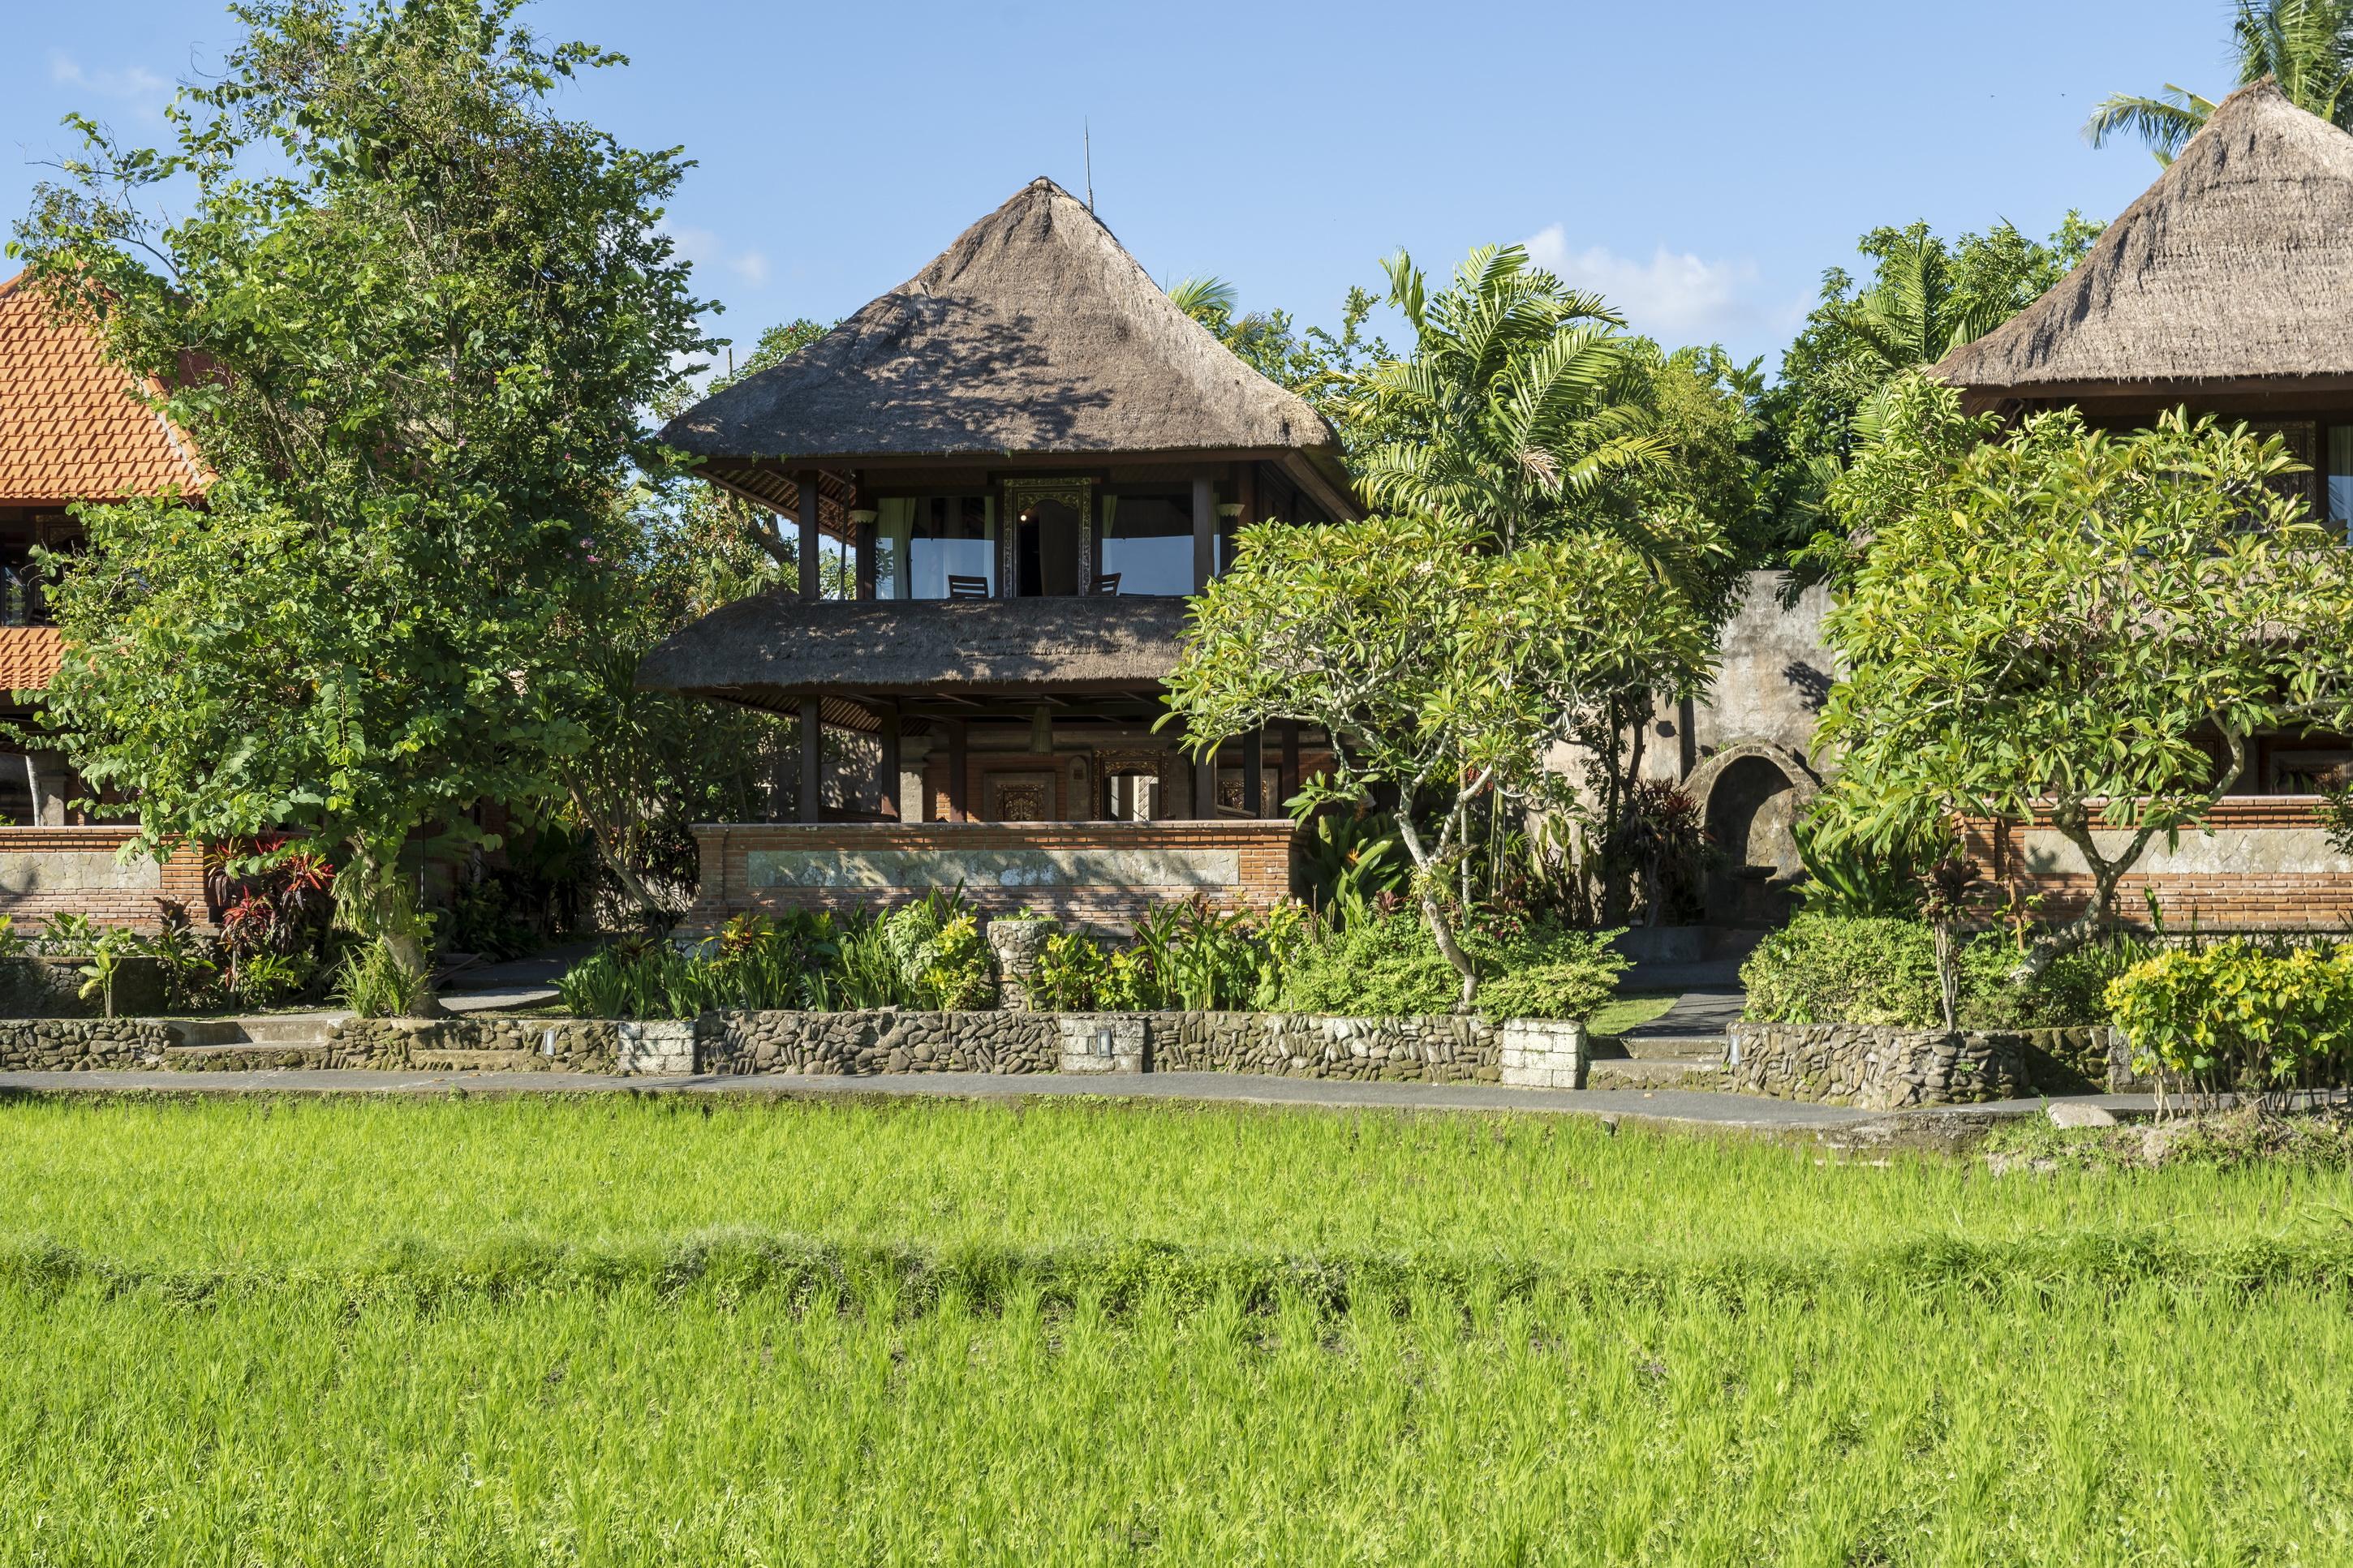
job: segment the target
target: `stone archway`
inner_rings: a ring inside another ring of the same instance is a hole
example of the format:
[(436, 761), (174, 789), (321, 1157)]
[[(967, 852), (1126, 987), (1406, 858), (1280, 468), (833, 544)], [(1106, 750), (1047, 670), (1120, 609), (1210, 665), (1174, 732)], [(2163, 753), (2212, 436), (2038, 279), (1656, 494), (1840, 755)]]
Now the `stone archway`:
[(1752, 925), (1778, 923), (1791, 911), (1791, 890), (1803, 871), (1793, 828), (1820, 789), (1820, 781), (1799, 755), (1771, 742), (1737, 742), (1714, 752), (1687, 780), (1683, 788), (1698, 805), (1721, 861), (1707, 879), (1706, 917), (1710, 924)]

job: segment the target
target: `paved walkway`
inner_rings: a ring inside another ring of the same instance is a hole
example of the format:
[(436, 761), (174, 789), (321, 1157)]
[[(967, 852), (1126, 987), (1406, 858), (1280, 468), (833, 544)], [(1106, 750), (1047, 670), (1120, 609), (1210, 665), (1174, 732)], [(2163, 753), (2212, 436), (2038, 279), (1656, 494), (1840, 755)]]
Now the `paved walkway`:
[(1746, 993), (1736, 986), (1711, 986), (1693, 989), (1683, 994), (1666, 1013), (1645, 1024), (1625, 1030), (1621, 1037), (1628, 1039), (1673, 1039), (1722, 1040), (1727, 1026), (1739, 1018), (1746, 1004)]
[(596, 949), (594, 942), (579, 942), (551, 946), (524, 958), (473, 967), (449, 976), (438, 998), (448, 1010), (459, 1013), (501, 1010), (543, 1005), (556, 999), (555, 979)]
[[(2039, 1100), (1891, 1112), (1682, 1089), (1546, 1090), (1474, 1083), (1435, 1084), (1182, 1072), (1116, 1075), (920, 1074), (844, 1077), (780, 1075), (644, 1077), (557, 1072), (407, 1072), (299, 1068), (228, 1072), (134, 1070), (0, 1073), (0, 1100), (14, 1095), (163, 1093), (191, 1095), (311, 1094), (475, 1095), (606, 1093), (802, 1098), (976, 1100), (1085, 1097), (1278, 1106), (1450, 1111), (1509, 1111), (1588, 1116), (1612, 1121), (1749, 1132), (1809, 1134), (1877, 1142), (1947, 1142), (2000, 1121), (2040, 1112)], [(2130, 1110), (2135, 1097), (2098, 1097), (2095, 1102)]]

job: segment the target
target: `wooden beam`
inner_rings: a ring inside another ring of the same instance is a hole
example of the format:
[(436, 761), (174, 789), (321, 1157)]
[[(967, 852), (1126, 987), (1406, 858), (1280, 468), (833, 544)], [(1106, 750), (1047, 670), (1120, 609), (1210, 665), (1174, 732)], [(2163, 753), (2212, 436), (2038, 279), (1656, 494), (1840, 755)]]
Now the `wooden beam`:
[(881, 815), (892, 821), (901, 818), (901, 717), (898, 703), (890, 702), (878, 705), (876, 710), (880, 724), (880, 756), (878, 764)]
[(1242, 782), (1243, 802), (1246, 814), (1253, 817), (1263, 817), (1271, 815), (1264, 802), (1265, 733), (1262, 726), (1247, 731), (1242, 738)]
[(1197, 477), (1192, 480), (1191, 496), (1193, 546), (1193, 592), (1198, 595), (1206, 588), (1215, 571), (1214, 551), (1216, 524), (1214, 481), (1208, 477)]
[(967, 733), (965, 721), (960, 719), (946, 721), (947, 742), (947, 819), (952, 822), (965, 822), (970, 820), (967, 803), (968, 783)]
[(799, 706), (799, 774), (797, 816), (799, 822), (813, 823), (821, 820), (822, 769), (822, 738), (823, 727), (820, 699), (804, 698)]
[(820, 499), (818, 477), (814, 471), (805, 470), (797, 475), (798, 532), (797, 545), (798, 593), (802, 601), (813, 601), (820, 597), (819, 549), (820, 528), (819, 523)]

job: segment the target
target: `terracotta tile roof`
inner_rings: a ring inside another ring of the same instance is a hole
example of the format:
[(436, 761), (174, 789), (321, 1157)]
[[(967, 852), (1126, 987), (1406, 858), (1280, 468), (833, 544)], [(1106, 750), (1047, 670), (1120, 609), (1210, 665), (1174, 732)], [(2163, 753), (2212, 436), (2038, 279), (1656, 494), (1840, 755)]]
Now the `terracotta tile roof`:
[(50, 322), (39, 298), (19, 285), (21, 275), (0, 282), (0, 504), (109, 500), (157, 492), (173, 485), (196, 489), (205, 478), (185, 438), (138, 399), (132, 381), (106, 363), (95, 333)]
[(0, 693), (45, 689), (60, 665), (62, 646), (60, 630), (48, 626), (0, 626)]

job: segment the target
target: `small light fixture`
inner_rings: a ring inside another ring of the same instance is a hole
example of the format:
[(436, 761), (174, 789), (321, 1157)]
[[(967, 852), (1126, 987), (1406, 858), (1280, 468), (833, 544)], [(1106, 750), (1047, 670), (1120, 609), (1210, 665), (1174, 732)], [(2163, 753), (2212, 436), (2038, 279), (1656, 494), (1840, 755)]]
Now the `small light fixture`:
[(853, 524), (862, 529), (873, 525), (877, 521), (879, 514), (877, 510), (870, 509), (853, 509), (849, 512), (849, 516)]
[(1217, 515), (1229, 521), (1240, 517), (1243, 509), (1239, 502), (1233, 503), (1220, 503), (1216, 508)]

